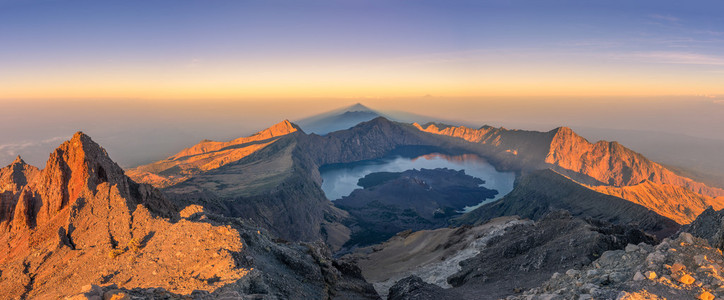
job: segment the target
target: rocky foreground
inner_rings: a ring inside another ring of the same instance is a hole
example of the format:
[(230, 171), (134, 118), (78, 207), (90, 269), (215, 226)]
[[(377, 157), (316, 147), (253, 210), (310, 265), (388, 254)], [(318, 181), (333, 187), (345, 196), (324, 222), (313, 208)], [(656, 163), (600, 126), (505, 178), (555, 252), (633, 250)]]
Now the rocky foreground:
[[(462, 261), (459, 268), (441, 284), (439, 280), (432, 280), (423, 272), (408, 272), (409, 276), (398, 281), (388, 290), (388, 299), (508, 299), (512, 300), (561, 299), (719, 299), (724, 296), (724, 257), (720, 247), (724, 210), (716, 212), (710, 209), (690, 226), (685, 228), (673, 238), (666, 238), (659, 243), (640, 235), (638, 243), (631, 230), (625, 235), (613, 234), (612, 227), (590, 224), (574, 218), (562, 211), (550, 214), (534, 224), (521, 224), (505, 228), (505, 233), (488, 240), (477, 255)], [(366, 262), (362, 266), (363, 273), (370, 273), (370, 266)], [(378, 289), (380, 284), (371, 279)], [(716, 247), (710, 246), (710, 241), (715, 243)], [(383, 247), (379, 252), (389, 251)]]
[(554, 273), (551, 278), (539, 287), (523, 292), (519, 295), (507, 297), (507, 299), (705, 299), (717, 299), (724, 296), (724, 280), (722, 276), (724, 261), (721, 250), (710, 247), (706, 240), (695, 237), (688, 233), (681, 233), (677, 239), (667, 239), (655, 246), (642, 243), (637, 245), (629, 244), (624, 250), (608, 251), (586, 268), (568, 270), (564, 273)]

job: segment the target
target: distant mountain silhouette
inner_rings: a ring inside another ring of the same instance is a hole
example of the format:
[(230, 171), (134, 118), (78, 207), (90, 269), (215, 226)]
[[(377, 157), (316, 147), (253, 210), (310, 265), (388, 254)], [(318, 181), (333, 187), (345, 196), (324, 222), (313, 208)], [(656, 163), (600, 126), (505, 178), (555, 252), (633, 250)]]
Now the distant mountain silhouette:
[(377, 117), (383, 116), (383, 114), (367, 107), (359, 103), (357, 103), (351, 106), (331, 111), (299, 120), (297, 123), (307, 133), (314, 133), (319, 135), (323, 135), (335, 131), (347, 129), (353, 127), (359, 123), (371, 120)]
[(421, 123), (438, 122), (461, 125), (468, 125), (455, 121), (400, 111), (380, 111), (372, 109), (360, 103), (305, 118), (295, 122), (308, 134), (315, 133), (313, 134), (324, 135), (331, 132), (342, 130), (349, 129), (363, 122), (369, 121), (378, 117), (383, 117), (391, 121), (406, 123), (412, 123), (417, 122)]

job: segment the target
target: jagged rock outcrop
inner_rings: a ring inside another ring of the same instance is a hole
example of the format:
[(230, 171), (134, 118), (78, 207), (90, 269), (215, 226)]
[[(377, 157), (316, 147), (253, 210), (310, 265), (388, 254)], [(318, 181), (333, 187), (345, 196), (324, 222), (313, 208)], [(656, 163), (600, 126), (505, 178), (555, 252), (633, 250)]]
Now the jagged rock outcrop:
[(39, 173), (39, 169), (26, 163), (22, 159), (19, 155), (10, 165), (0, 169), (0, 183), (3, 183), (0, 187), (0, 193), (4, 193), (9, 192), (15, 194), (19, 192), (27, 183), (32, 182)]
[(724, 279), (721, 275), (724, 264), (724, 259), (720, 251), (711, 247), (705, 240), (693, 237), (689, 234), (683, 233), (676, 240), (666, 239), (656, 246), (645, 244), (628, 244), (625, 249), (605, 252), (591, 264), (583, 268), (575, 268), (553, 274), (550, 279), (537, 287), (506, 298), (511, 300), (516, 299), (664, 299), (717, 299), (724, 296)]
[(546, 132), (512, 130), (484, 126), (479, 129), (432, 124), (421, 125), (414, 124), (419, 130), (436, 134), (455, 137), (483, 145), (483, 149), (491, 156), (500, 157), (496, 160), (504, 162), (504, 166), (513, 165), (518, 168), (530, 170), (544, 168), (552, 168), (583, 183), (610, 185), (616, 187), (635, 185), (647, 180), (660, 184), (669, 184), (684, 187), (698, 193), (711, 197), (724, 196), (724, 190), (707, 186), (703, 184), (675, 174), (666, 168), (615, 142), (602, 141), (591, 143), (565, 126)]
[(36, 167), (26, 164), (19, 155), (10, 165), (0, 169), (0, 232), (4, 232), (9, 229), (11, 220), (13, 219), (15, 208), (17, 204), (20, 192), (28, 183), (33, 181), (40, 172)]
[(683, 227), (681, 232), (686, 232), (692, 234), (693, 236), (707, 240), (710, 245), (721, 250), (724, 250), (724, 210), (716, 210), (710, 207), (705, 210), (690, 224)]
[(389, 293), (388, 300), (427, 300), (450, 299), (463, 299), (463, 297), (460, 293), (445, 291), (443, 288), (436, 285), (425, 282), (419, 277), (413, 275), (405, 278), (399, 281), (393, 286), (390, 288)]
[(20, 190), (20, 198), (10, 227), (0, 233), (0, 289), (5, 297), (16, 299), (58, 299), (69, 296), (79, 299), (95, 299), (121, 293), (126, 295), (184, 297), (188, 295), (208, 299), (247, 295), (252, 297), (329, 299), (346, 296), (376, 300), (377, 295), (355, 267), (337, 263), (323, 245), (276, 242), (266, 233), (238, 219), (214, 215), (197, 206), (184, 209), (182, 214), (156, 189), (148, 185), (135, 183), (109, 158), (106, 151), (80, 131), (52, 153), (45, 168)]
[[(124, 175), (122, 169), (109, 158), (106, 151), (79, 131), (51, 154), (45, 168), (30, 182), (22, 188), (10, 228), (0, 233), (0, 263), (2, 271), (0, 286), (7, 296), (14, 298), (59, 298), (81, 288), (82, 284), (113, 282), (127, 286), (156, 286), (180, 293), (189, 293), (195, 289), (210, 290), (237, 280), (248, 273), (248, 269), (238, 267), (231, 253), (240, 251), (242, 246), (237, 232), (230, 228), (185, 222), (171, 223), (162, 217), (172, 217), (177, 214), (174, 206), (152, 187), (135, 183)], [(176, 255), (169, 253), (169, 245), (174, 245)], [(125, 261), (118, 260), (115, 256), (121, 256)]]
[(518, 179), (513, 191), (498, 201), (484, 205), (454, 220), (457, 224), (480, 224), (497, 217), (504, 216), (518, 215), (524, 218), (538, 219), (547, 213), (554, 210), (567, 210), (573, 215), (578, 217), (599, 219), (616, 224), (631, 225), (662, 238), (672, 235), (680, 228), (679, 224), (668, 218), (659, 215), (645, 207), (620, 198), (596, 192), (552, 170), (540, 170), (522, 176)]
[(155, 213), (169, 218), (175, 210), (174, 206), (148, 185), (139, 185), (127, 178), (120, 167), (108, 157), (107, 152), (82, 132), (78, 132), (68, 141), (64, 143), (51, 154), (45, 168), (37, 174), (33, 180), (23, 187), (18, 196), (18, 200), (11, 225), (11, 232), (20, 232), (29, 230), (48, 222), (66, 208), (73, 204), (79, 199), (86, 200), (95, 197), (101, 186), (109, 188), (108, 194), (112, 186), (114, 192), (127, 201), (126, 206), (132, 209), (142, 203)]

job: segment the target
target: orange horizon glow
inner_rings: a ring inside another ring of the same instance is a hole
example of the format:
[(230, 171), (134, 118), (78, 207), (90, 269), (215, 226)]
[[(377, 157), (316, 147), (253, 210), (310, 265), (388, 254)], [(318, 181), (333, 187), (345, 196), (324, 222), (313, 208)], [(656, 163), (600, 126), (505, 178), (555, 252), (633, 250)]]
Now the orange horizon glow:
[(200, 99), (217, 100), (234, 99), (351, 98), (403, 98), (433, 96), (462, 98), (489, 97), (565, 98), (570, 97), (592, 98), (599, 97), (647, 97), (724, 95), (724, 86), (714, 79), (691, 78), (687, 83), (676, 78), (634, 81), (630, 80), (590, 81), (583, 78), (572, 78), (568, 80), (542, 79), (527, 78), (508, 81), (501, 79), (486, 81), (466, 80), (469, 82), (438, 82), (432, 81), (374, 83), (361, 80), (357, 83), (349, 82), (287, 82), (283, 83), (261, 82), (251, 83), (217, 82), (199, 82), (192, 84), (185, 82), (166, 82), (162, 83), (148, 82), (109, 82), (89, 80), (80, 80), (82, 84), (61, 81), (51, 82), (21, 82), (1, 87), (0, 100), (47, 99), (139, 99), (158, 100), (167, 99), (190, 100)]

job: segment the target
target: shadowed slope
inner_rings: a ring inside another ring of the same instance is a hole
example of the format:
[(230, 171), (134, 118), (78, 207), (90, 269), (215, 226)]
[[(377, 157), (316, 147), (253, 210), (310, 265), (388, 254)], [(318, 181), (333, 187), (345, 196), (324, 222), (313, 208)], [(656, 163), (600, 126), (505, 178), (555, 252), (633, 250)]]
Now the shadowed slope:
[(670, 235), (677, 231), (680, 226), (672, 220), (659, 215), (643, 206), (612, 196), (599, 193), (577, 183), (551, 170), (541, 170), (522, 176), (518, 181), (512, 192), (496, 202), (484, 205), (477, 209), (455, 220), (461, 224), (480, 224), (497, 217), (504, 216), (516, 215), (526, 218), (537, 219), (551, 210), (561, 209), (569, 211), (573, 216), (598, 219), (616, 224), (632, 224), (645, 231), (661, 237)]
[(250, 137), (239, 138), (227, 143), (204, 141), (165, 160), (130, 170), (126, 173), (138, 180), (158, 186), (172, 200), (181, 206), (200, 204), (211, 212), (230, 217), (238, 217), (249, 219), (283, 239), (295, 241), (346, 240), (348, 230), (337, 221), (345, 218), (346, 213), (334, 207), (325, 197), (319, 186), (321, 182), (317, 167), (305, 151), (301, 151), (299, 144), (306, 136), (296, 125), (286, 120)]

